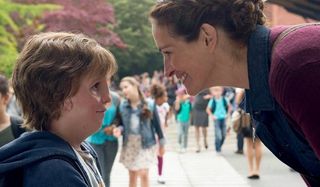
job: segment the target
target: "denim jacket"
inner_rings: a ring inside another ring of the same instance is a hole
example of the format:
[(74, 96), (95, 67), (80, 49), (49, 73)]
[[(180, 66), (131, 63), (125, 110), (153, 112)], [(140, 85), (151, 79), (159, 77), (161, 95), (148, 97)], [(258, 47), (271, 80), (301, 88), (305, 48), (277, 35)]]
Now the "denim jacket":
[[(164, 135), (160, 126), (160, 120), (157, 112), (155, 103), (152, 101), (148, 101), (148, 105), (150, 110), (152, 111), (152, 115), (151, 119), (140, 119), (139, 126), (140, 124), (139, 132), (141, 136), (142, 146), (143, 149), (149, 148), (154, 145), (156, 144), (156, 140), (155, 133), (156, 133), (159, 139), (160, 145), (164, 145), (165, 143)], [(120, 113), (122, 121), (123, 129), (123, 146), (126, 146), (128, 139), (130, 124), (131, 116), (132, 112), (132, 108), (128, 100), (125, 100), (121, 102), (120, 107)], [(142, 104), (138, 104), (138, 116), (141, 112), (142, 108)]]
[(303, 175), (304, 179), (308, 182), (310, 186), (320, 186), (320, 162), (316, 155), (304, 137), (294, 128), (290, 124), (282, 109), (272, 96), (270, 92), (268, 80), (269, 74), (271, 46), (269, 41), (270, 30), (263, 26), (258, 25), (256, 31), (252, 33), (248, 41), (248, 61), (249, 83), (250, 89), (246, 90), (245, 99), (245, 110), (250, 113), (257, 122), (257, 124), (254, 132), (275, 156), (283, 162)]

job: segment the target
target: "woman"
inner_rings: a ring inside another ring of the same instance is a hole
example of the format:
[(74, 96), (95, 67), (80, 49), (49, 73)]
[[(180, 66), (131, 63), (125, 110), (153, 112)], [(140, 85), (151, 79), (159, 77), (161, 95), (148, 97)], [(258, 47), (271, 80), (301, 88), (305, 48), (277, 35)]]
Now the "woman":
[(192, 120), (191, 124), (194, 125), (195, 129), (196, 145), (197, 146), (196, 153), (199, 153), (201, 149), (200, 142), (200, 129), (201, 129), (203, 137), (204, 147), (206, 149), (208, 149), (207, 135), (208, 119), (208, 115), (206, 111), (206, 110), (210, 96), (209, 94), (210, 94), (208, 90), (205, 90), (196, 95), (194, 101), (192, 109)]
[[(245, 141), (246, 147), (246, 155), (248, 162), (248, 166), (249, 172), (248, 179), (259, 179), (260, 177), (260, 165), (262, 157), (262, 145), (260, 139), (257, 137), (253, 137), (253, 133), (252, 130), (251, 125), (255, 125), (249, 123), (256, 123), (256, 121), (254, 120), (250, 120), (249, 116), (247, 121), (243, 115), (240, 120), (241, 120), (240, 128), (240, 132), (243, 136)], [(237, 105), (243, 100), (244, 96), (244, 90), (239, 88), (236, 94), (236, 101)]]
[(120, 112), (123, 125), (123, 145), (120, 157), (120, 161), (129, 171), (129, 187), (136, 187), (138, 177), (140, 177), (141, 185), (143, 187), (149, 187), (149, 169), (155, 158), (155, 148), (156, 142), (155, 133), (157, 134), (161, 148), (163, 149), (165, 141), (160, 125), (159, 118), (156, 108), (155, 103), (146, 101), (140, 89), (137, 81), (132, 77), (124, 77), (120, 83), (120, 87), (126, 99), (120, 105)]
[[(150, 13), (153, 35), (157, 46), (164, 57), (165, 74), (169, 76), (176, 75), (184, 84), (191, 95), (211, 86), (229, 86), (246, 88), (246, 110), (260, 123), (256, 128), (256, 133), (262, 141), (278, 158), (301, 174), (309, 186), (320, 186), (320, 141), (318, 137), (320, 132), (318, 112), (320, 89), (320, 52), (320, 25), (311, 25), (289, 31), (286, 27), (279, 27), (271, 29), (264, 27), (265, 17), (263, 13), (264, 4), (262, 0), (164, 0), (157, 3), (152, 9)], [(284, 30), (287, 34), (281, 34)]]

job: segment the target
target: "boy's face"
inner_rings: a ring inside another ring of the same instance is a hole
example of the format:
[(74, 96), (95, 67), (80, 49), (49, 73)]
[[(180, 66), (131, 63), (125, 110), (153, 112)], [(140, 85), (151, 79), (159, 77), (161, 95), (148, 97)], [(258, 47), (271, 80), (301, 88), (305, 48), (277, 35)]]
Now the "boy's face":
[(220, 97), (223, 93), (223, 87), (218, 86), (216, 87), (211, 87), (210, 90), (213, 96), (218, 97)]
[(63, 112), (67, 113), (71, 125), (72, 123), (73, 132), (78, 134), (85, 138), (99, 129), (102, 123), (102, 119), (103, 119), (106, 108), (106, 104), (110, 102), (111, 100), (109, 93), (109, 89), (108, 84), (106, 77), (92, 77), (86, 76), (82, 81), (79, 86), (79, 88), (75, 95), (68, 100), (67, 98), (64, 108), (68, 108)]
[(0, 111), (1, 113), (6, 111), (6, 107), (7, 107), (10, 96), (9, 98), (9, 94), (4, 95), (0, 93)]

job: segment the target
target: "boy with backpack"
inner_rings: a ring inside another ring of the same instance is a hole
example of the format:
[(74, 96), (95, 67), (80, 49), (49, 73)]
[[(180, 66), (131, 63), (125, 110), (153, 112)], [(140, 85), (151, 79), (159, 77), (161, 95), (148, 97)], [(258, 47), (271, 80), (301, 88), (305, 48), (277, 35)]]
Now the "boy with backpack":
[(191, 115), (191, 111), (192, 107), (191, 106), (190, 97), (186, 92), (185, 88), (181, 87), (176, 92), (176, 99), (175, 104), (176, 116), (179, 127), (179, 130), (178, 141), (180, 145), (180, 152), (182, 153), (186, 152), (188, 141), (188, 132), (190, 121)]
[(217, 153), (221, 153), (221, 148), (224, 142), (226, 135), (227, 130), (226, 123), (226, 119), (231, 109), (231, 105), (228, 102), (226, 98), (222, 96), (223, 92), (223, 87), (211, 87), (210, 90), (212, 96), (213, 96), (209, 101), (207, 108), (207, 112), (210, 118), (212, 118), (214, 122), (215, 136), (215, 149)]

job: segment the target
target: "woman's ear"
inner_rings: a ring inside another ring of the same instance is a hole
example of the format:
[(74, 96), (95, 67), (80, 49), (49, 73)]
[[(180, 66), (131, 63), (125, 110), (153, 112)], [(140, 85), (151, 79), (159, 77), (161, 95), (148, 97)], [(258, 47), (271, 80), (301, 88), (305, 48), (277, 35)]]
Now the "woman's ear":
[(215, 27), (209, 24), (205, 23), (201, 25), (200, 35), (201, 39), (206, 47), (211, 51), (216, 47), (217, 41), (217, 31)]

